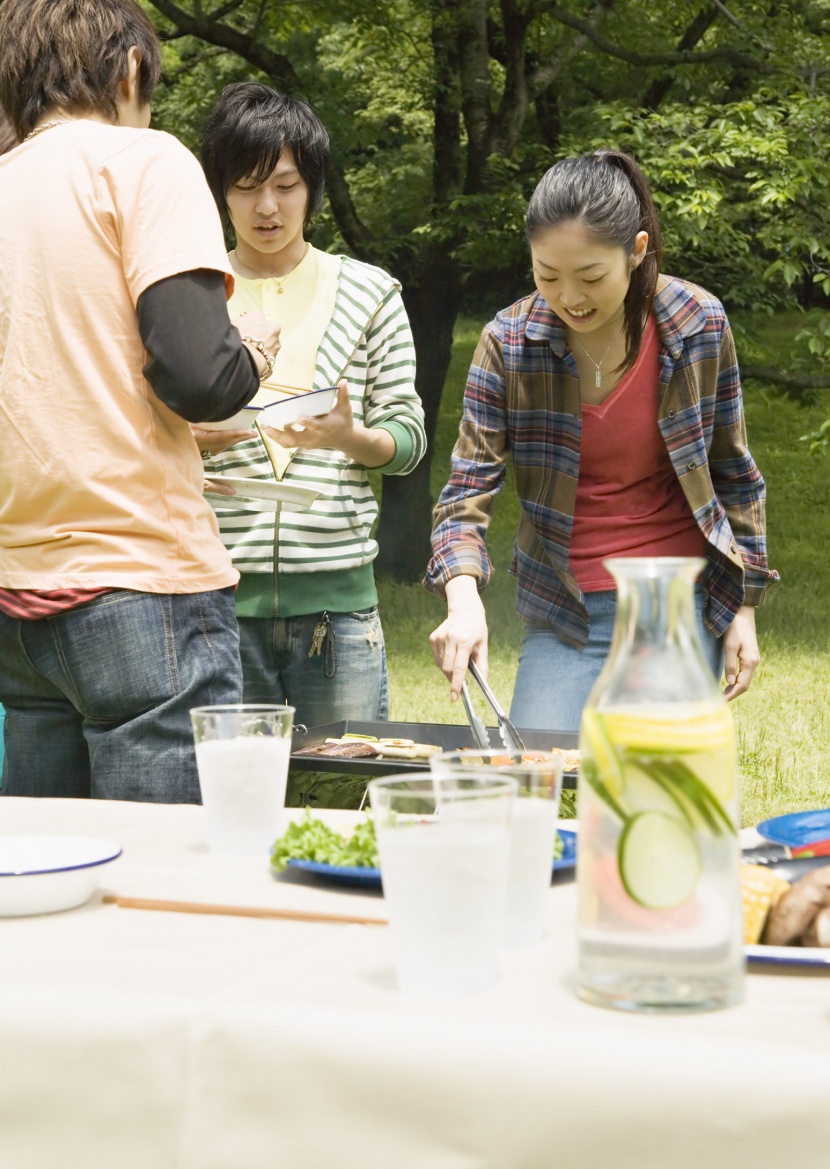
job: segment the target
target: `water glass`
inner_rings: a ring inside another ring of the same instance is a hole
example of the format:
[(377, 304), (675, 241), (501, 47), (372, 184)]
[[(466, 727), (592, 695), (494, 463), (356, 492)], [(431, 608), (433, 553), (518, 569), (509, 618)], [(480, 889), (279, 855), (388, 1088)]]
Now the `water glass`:
[(517, 784), (508, 777), (481, 775), (471, 770), (466, 776), (393, 776), (371, 781), (369, 787), (399, 985), (404, 992), (418, 994), (463, 995), (486, 989), (497, 979), (500, 936), (506, 894), (510, 819)]
[(440, 753), (430, 758), (430, 767), (437, 775), (456, 775), (486, 767), (488, 772), (513, 779), (518, 789), (511, 824), (507, 895), (502, 937), (504, 944), (511, 947), (529, 946), (539, 942), (545, 934), (564, 761), (559, 755), (544, 751), (537, 751), (515, 754), (501, 750), (476, 750)]
[(191, 714), (200, 787), (205, 813), (206, 837), (211, 851), (222, 854), (266, 858), (274, 841), (280, 833), (287, 781), (294, 708), (286, 705), (249, 704), (245, 705), (218, 705), (191, 709)]

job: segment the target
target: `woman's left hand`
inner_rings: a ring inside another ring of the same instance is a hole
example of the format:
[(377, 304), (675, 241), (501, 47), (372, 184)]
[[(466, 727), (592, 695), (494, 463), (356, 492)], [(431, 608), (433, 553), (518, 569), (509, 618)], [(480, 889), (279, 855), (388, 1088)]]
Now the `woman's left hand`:
[(355, 424), (346, 381), (342, 379), (338, 384), (338, 395), (334, 406), (328, 414), (312, 417), (301, 417), (296, 423), (288, 424), (282, 429), (263, 427), (271, 438), (285, 448), (330, 449), (349, 451), (355, 437)]
[(727, 683), (724, 696), (730, 701), (748, 690), (754, 673), (760, 662), (760, 658), (755, 625), (755, 610), (753, 606), (744, 605), (739, 608), (731, 624), (724, 635), (723, 642), (725, 654), (725, 672)]

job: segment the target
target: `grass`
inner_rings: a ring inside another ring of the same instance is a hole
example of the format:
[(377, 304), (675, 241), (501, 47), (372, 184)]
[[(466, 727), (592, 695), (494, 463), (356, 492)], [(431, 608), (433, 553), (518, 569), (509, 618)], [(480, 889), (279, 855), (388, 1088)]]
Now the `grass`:
[[(830, 805), (830, 555), (830, 461), (810, 454), (798, 436), (817, 427), (830, 409), (830, 402), (804, 407), (752, 381), (744, 389), (750, 448), (767, 481), (769, 560), (783, 578), (757, 616), (762, 662), (749, 693), (734, 703), (742, 781), (742, 819), (746, 825), (783, 812)], [(417, 585), (401, 586), (384, 580), (379, 586), (390, 671), (392, 720), (450, 723), (465, 723), (461, 705), (450, 705), (447, 682), (433, 664), (427, 638), (444, 616), (443, 604)], [(515, 589), (507, 568), (518, 519), (518, 505), (510, 478), (497, 504), (488, 543), (496, 572), (485, 596), (490, 632), (491, 685), (505, 708), (509, 705), (523, 626), (514, 611)], [(463, 319), (457, 327), (452, 364), (443, 400), (433, 464), (433, 491), (437, 495), (447, 478), (460, 412), (465, 377), (481, 323)], [(783, 367), (793, 323), (786, 320), (764, 326)]]

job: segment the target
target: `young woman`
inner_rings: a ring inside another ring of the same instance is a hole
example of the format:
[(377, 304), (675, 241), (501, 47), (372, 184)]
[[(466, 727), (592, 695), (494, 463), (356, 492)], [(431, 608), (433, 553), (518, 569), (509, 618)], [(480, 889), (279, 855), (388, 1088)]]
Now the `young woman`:
[(480, 594), (491, 573), (484, 540), (494, 497), (502, 485), (509, 453), (523, 510), (511, 569), (518, 578), (517, 609), (526, 625), (510, 716), (519, 727), (576, 731), (583, 706), (609, 650), (615, 610), (614, 583), (601, 562), (611, 556), (704, 556), (708, 563), (698, 593), (698, 616), (705, 652), (718, 677), (725, 659), (728, 699), (746, 691), (759, 659), (753, 612), (778, 574), (768, 568), (765, 549), (764, 484), (746, 446), (740, 384), (732, 335), (721, 303), (700, 287), (659, 273), (660, 247), (656, 213), (645, 179), (630, 156), (608, 150), (558, 163), (545, 174), (529, 203), (526, 224), (537, 292), (499, 313), (484, 331), (471, 367), (451, 477), (438, 502), (427, 588), (446, 595), (449, 616), (431, 635), (432, 653), (458, 696), (470, 657), (487, 669), (487, 624)]
[(201, 159), (220, 212), (235, 233), (236, 245), (229, 257), (237, 278), (230, 316), (260, 309), (281, 324), (281, 351), (261, 393), (271, 401), (296, 391), (338, 385), (338, 397), (332, 412), (277, 431), (263, 427), (241, 432), (196, 432), (206, 463), (206, 472), (274, 480), (313, 488), (321, 494), (308, 511), (281, 505), (277, 513), (217, 509), (222, 537), (242, 578), (236, 596), (246, 701), (287, 701), (296, 707), (295, 722), (317, 725), (345, 718), (380, 719), (388, 717), (387, 670), (373, 571), (377, 545), (370, 534), (378, 509), (366, 474), (369, 467), (390, 475), (410, 473), (425, 452), (423, 413), (414, 385), (415, 361), (412, 337), (397, 282), (381, 269), (316, 249), (304, 238), (310, 219), (321, 206), (330, 140), (319, 118), (308, 104), (252, 82), (226, 87), (205, 128)]

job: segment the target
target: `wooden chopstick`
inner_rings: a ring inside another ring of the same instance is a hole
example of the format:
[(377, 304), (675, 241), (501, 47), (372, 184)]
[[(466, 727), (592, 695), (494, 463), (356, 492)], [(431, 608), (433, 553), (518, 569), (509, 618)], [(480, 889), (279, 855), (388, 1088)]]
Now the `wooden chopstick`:
[(344, 914), (324, 913), (291, 909), (245, 906), (239, 906), (127, 897), (105, 894), (102, 899), (105, 904), (114, 904), (123, 908), (187, 913), (281, 919), (312, 922), (372, 925), (388, 925), (387, 919)]

